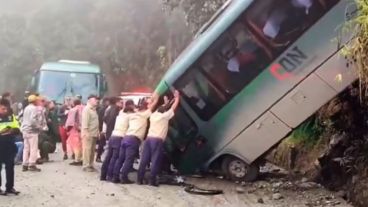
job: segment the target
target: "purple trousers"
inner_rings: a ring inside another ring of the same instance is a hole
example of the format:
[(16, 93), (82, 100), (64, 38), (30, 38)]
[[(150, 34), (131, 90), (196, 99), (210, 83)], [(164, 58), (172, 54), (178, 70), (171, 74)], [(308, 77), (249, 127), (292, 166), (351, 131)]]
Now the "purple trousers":
[(105, 158), (102, 165), (101, 170), (101, 174), (100, 178), (101, 180), (105, 180), (108, 178), (110, 178), (110, 180), (113, 176), (113, 171), (115, 164), (117, 161), (119, 157), (119, 154), (122, 138), (123, 137), (113, 136), (109, 139), (108, 146), (108, 150)]
[(162, 139), (158, 138), (148, 137), (144, 143), (143, 151), (142, 154), (139, 168), (138, 173), (138, 178), (137, 178), (139, 183), (142, 183), (147, 166), (151, 163), (150, 180), (151, 184), (156, 184), (156, 181), (157, 175), (160, 171), (163, 157), (163, 145), (164, 143)]
[(119, 177), (120, 171), (122, 176), (122, 180), (128, 180), (128, 175), (133, 166), (135, 158), (137, 158), (139, 154), (139, 147), (141, 142), (140, 139), (134, 136), (125, 136), (122, 141), (121, 144), (120, 148), (119, 157), (115, 164), (113, 171), (113, 180), (119, 180)]

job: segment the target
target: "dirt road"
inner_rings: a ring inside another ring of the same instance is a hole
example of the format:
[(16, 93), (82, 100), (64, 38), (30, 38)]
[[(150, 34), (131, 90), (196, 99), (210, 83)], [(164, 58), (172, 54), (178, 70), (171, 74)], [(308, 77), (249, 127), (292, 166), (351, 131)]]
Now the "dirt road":
[(41, 166), (43, 172), (39, 173), (21, 172), (20, 166), (17, 166), (16, 173), (16, 188), (22, 192), (18, 197), (12, 196), (0, 197), (0, 207), (27, 207), (31, 206), (60, 207), (116, 207), (120, 206), (145, 207), (213, 207), (220, 206), (243, 207), (274, 206), (278, 207), (297, 206), (349, 206), (341, 199), (336, 198), (330, 193), (318, 187), (305, 186), (308, 190), (295, 190), (290, 182), (284, 179), (280, 180), (277, 179), (246, 184), (241, 185), (215, 178), (197, 179), (192, 179), (187, 182), (203, 187), (210, 188), (216, 188), (224, 190), (226, 194), (214, 196), (208, 196), (192, 195), (185, 192), (182, 187), (170, 186), (161, 186), (158, 188), (146, 186), (130, 185), (119, 185), (98, 181), (98, 173), (90, 173), (82, 172), (81, 168), (77, 167), (69, 166), (67, 162), (60, 161), (62, 156), (57, 154), (51, 157), (55, 162), (45, 164)]

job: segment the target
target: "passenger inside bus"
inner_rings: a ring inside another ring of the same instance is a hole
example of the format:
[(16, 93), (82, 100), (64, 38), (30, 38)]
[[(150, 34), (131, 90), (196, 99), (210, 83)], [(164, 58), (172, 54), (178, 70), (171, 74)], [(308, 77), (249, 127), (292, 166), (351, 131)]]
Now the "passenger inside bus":
[(241, 90), (257, 76), (267, 65), (272, 57), (271, 52), (248, 31), (245, 26), (240, 23), (236, 23), (228, 32), (221, 36), (211, 48), (207, 51), (205, 56), (201, 60), (201, 65), (204, 70), (229, 96), (232, 96)]
[(190, 73), (189, 73), (180, 81), (178, 83), (176, 87), (180, 90), (184, 97), (190, 104), (197, 111), (204, 117), (208, 117), (216, 111), (225, 103), (226, 99), (221, 93), (197, 68), (193, 68)]
[[(324, 14), (326, 4), (323, 5), (319, 2), (325, 2), (321, 0), (267, 0), (265, 1), (258, 1), (254, 3), (247, 13), (246, 18), (246, 22), (262, 36), (269, 40), (272, 46), (283, 48), (287, 46), (304, 32), (304, 31)], [(331, 0), (335, 2), (337, 0)]]

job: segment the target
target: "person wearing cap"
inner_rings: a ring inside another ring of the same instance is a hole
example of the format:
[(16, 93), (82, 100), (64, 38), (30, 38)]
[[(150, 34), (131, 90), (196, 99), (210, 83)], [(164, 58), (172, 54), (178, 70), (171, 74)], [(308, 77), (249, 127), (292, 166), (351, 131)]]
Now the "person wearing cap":
[[(17, 150), (15, 143), (15, 137), (20, 133), (19, 128), (19, 124), (15, 117), (15, 115), (10, 112), (8, 108), (9, 101), (5, 99), (0, 99), (0, 172), (1, 172), (3, 164), (5, 165), (6, 175), (6, 189), (4, 192), (0, 189), (0, 193), (2, 195), (12, 194), (17, 195), (20, 193), (14, 189), (14, 160)], [(0, 173), (0, 187), (1, 189), (2, 184), (1, 173)]]
[(42, 111), (37, 106), (41, 104), (39, 98), (35, 95), (30, 95), (28, 98), (29, 105), (24, 109), (23, 119), (22, 123), (21, 130), (23, 134), (24, 143), (23, 156), (23, 171), (29, 171), (40, 172), (41, 170), (36, 167), (36, 163), (38, 155), (38, 144), (39, 134), (44, 128)]
[(82, 138), (83, 158), (83, 170), (86, 171), (91, 172), (95, 171), (94, 164), (94, 160), (96, 144), (97, 139), (99, 135), (99, 123), (98, 116), (96, 110), (98, 103), (98, 97), (94, 95), (89, 95), (87, 104), (84, 108), (82, 113), (81, 134)]
[(170, 119), (174, 117), (175, 111), (179, 104), (180, 97), (179, 96), (179, 92), (175, 90), (174, 96), (175, 100), (171, 107), (166, 103), (158, 108), (150, 117), (150, 125), (148, 133), (147, 138), (144, 143), (137, 179), (137, 184), (143, 184), (144, 175), (147, 167), (151, 161), (151, 167), (149, 184), (153, 186), (158, 186), (157, 179), (156, 177), (160, 170), (163, 157), (163, 150), (164, 142), (168, 133)]
[(131, 100), (127, 100), (124, 107), (116, 118), (115, 126), (111, 136), (109, 139), (108, 146), (108, 151), (101, 168), (101, 173), (100, 180), (104, 181), (105, 180), (111, 180), (113, 177), (113, 169), (117, 160), (119, 156), (121, 141), (125, 135), (129, 125), (129, 119), (131, 114), (134, 113), (135, 107), (134, 102)]
[(122, 173), (121, 182), (123, 184), (129, 184), (134, 183), (128, 179), (128, 175), (130, 171), (133, 167), (134, 161), (139, 155), (139, 148), (141, 143), (145, 137), (146, 132), (148, 124), (148, 118), (151, 116), (152, 112), (156, 105), (159, 97), (158, 94), (154, 94), (154, 96), (149, 100), (145, 100), (141, 101), (138, 107), (138, 111), (130, 116), (129, 121), (129, 126), (126, 135), (123, 139), (121, 143), (119, 158), (114, 167), (113, 172), (113, 182), (115, 183), (120, 182), (119, 177), (120, 168)]

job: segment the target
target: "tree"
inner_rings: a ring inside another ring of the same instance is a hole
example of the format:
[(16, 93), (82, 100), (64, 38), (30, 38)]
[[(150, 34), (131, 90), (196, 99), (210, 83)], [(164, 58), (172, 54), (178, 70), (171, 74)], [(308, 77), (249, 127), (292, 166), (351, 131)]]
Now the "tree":
[(214, 13), (220, 8), (223, 3), (227, 1), (228, 0), (162, 0), (166, 8), (170, 10), (178, 9), (184, 11), (187, 24), (188, 24), (191, 29), (192, 32), (194, 33), (199, 30), (202, 25), (209, 20)]
[[(154, 87), (166, 71), (169, 65), (189, 41), (192, 35), (186, 26), (184, 16), (181, 11), (163, 12), (161, 0), (154, 0), (150, 1), (142, 0), (129, 1), (123, 0), (111, 0), (107, 1), (95, 0), (56, 0), (52, 1), (32, 0), (28, 1), (16, 0), (10, 1), (0, 0), (3, 5), (0, 9), (0, 58), (0, 68), (2, 72), (0, 87), (1, 91), (14, 89), (16, 94), (21, 97), (28, 84), (34, 70), (39, 68), (44, 61), (56, 61), (61, 59), (86, 60), (100, 65), (107, 75), (110, 85), (111, 93), (115, 94), (123, 90), (130, 90), (142, 86)], [(22, 81), (13, 81), (21, 77)]]

